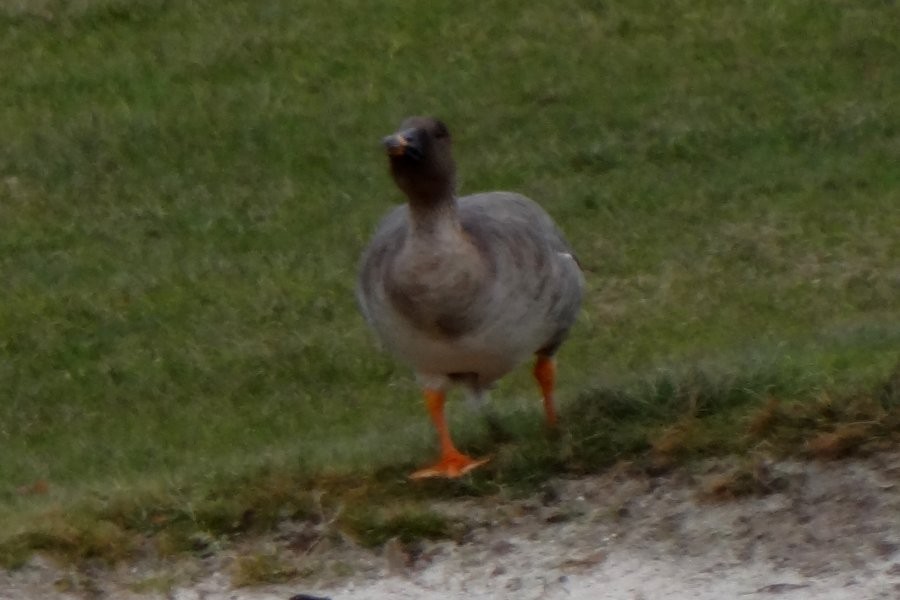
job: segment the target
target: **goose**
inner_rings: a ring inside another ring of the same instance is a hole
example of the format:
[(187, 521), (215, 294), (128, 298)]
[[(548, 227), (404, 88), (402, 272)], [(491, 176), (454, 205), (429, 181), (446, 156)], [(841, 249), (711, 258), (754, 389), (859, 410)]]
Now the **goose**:
[(385, 215), (361, 257), (356, 292), (361, 313), (385, 349), (414, 370), (440, 443), (440, 458), (436, 464), (413, 472), (410, 478), (459, 477), (488, 462), (488, 458), (474, 459), (460, 452), (453, 443), (445, 417), (444, 407), (447, 391), (455, 384), (463, 385), (471, 398), (481, 401), (492, 384), (534, 355), (533, 374), (541, 390), (547, 426), (557, 427), (554, 393), (556, 374), (555, 355), (575, 321), (581, 303), (585, 280), (575, 255), (549, 215), (538, 204), (521, 194), (501, 190), (457, 197), (455, 166), (448, 127), (435, 117), (405, 118), (397, 132), (382, 139), (393, 179), (408, 200)]

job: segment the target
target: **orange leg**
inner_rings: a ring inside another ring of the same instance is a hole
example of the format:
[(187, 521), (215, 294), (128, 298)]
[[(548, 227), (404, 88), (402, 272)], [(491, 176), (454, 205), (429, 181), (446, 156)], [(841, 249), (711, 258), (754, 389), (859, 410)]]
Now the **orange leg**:
[(547, 424), (550, 428), (555, 428), (557, 424), (557, 418), (554, 399), (554, 393), (556, 369), (554, 359), (549, 357), (538, 355), (534, 368), (533, 373), (541, 389)]
[(458, 451), (452, 441), (446, 422), (444, 411), (445, 395), (443, 391), (425, 389), (426, 404), (433, 423), (438, 433), (441, 450), (440, 460), (433, 466), (418, 470), (409, 476), (413, 479), (436, 477), (455, 478), (461, 476), (486, 463), (489, 459), (474, 460)]

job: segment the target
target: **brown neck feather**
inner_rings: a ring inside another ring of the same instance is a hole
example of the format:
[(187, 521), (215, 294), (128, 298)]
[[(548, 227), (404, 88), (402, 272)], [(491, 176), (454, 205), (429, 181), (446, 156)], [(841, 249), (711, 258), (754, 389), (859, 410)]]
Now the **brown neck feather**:
[(426, 202), (410, 197), (409, 202), (410, 218), (413, 229), (417, 234), (432, 234), (450, 229), (459, 230), (459, 221), (457, 211), (457, 202), (455, 197), (451, 195), (447, 197), (437, 201), (430, 197)]

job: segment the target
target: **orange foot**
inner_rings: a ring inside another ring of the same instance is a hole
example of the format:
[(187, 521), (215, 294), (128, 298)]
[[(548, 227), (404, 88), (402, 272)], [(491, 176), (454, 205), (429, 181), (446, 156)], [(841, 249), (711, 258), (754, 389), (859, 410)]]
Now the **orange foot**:
[(475, 460), (459, 452), (445, 454), (435, 465), (418, 470), (410, 475), (410, 479), (419, 479), (435, 477), (452, 478), (457, 478), (489, 462), (489, 458)]

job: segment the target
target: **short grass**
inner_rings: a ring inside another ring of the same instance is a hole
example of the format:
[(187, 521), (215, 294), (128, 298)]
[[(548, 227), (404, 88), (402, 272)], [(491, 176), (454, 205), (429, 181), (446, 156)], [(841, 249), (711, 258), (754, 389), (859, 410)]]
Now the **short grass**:
[[(160, 553), (190, 550), (199, 532), (217, 535), (265, 528), (280, 517), (313, 515), (314, 490), (347, 509), (343, 523), (371, 544), (409, 530), (428, 537), (450, 531), (426, 509), (433, 495), (484, 493), (563, 472), (589, 472), (626, 458), (655, 464), (708, 453), (775, 451), (834, 455), (892, 441), (897, 432), (900, 344), (900, 11), (894, 3), (796, 0), (748, 2), (470, 1), (411, 3), (159, 0), (0, 0), (0, 282), (0, 553), (9, 565), (42, 548), (72, 558), (125, 558), (146, 551), (146, 536)], [(400, 199), (387, 176), (377, 140), (413, 112), (440, 115), (453, 129), (464, 191), (511, 188), (535, 197), (559, 220), (588, 271), (590, 289), (579, 325), (560, 356), (560, 398), (567, 431), (555, 440), (543, 435), (535, 391), (525, 369), (503, 382), (493, 396), (508, 438), (496, 440), (478, 418), (453, 405), (453, 426), (462, 447), (496, 456), (491, 467), (467, 483), (411, 486), (401, 477), (432, 454), (432, 433), (407, 370), (376, 351), (352, 300), (356, 259), (379, 216)], [(410, 504), (406, 512), (389, 509), (396, 497)]]

